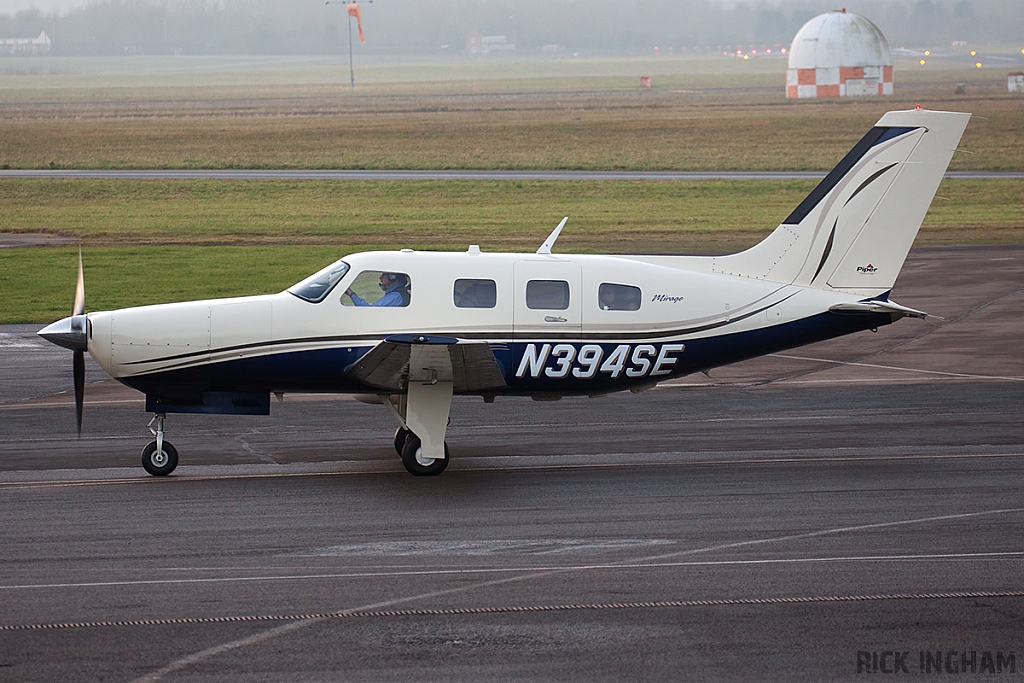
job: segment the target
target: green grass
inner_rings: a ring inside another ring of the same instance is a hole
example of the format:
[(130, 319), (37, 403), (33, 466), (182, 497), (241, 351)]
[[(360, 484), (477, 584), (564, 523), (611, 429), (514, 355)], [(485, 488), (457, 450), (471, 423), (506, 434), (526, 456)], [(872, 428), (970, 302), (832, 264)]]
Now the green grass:
[[(83, 239), (89, 310), (172, 301), (279, 291), (345, 254), (379, 248), (462, 250), (474, 242), (487, 251), (534, 251), (564, 214), (571, 218), (558, 243), (557, 251), (612, 253), (721, 253), (746, 248), (766, 236), (813, 187), (809, 181), (613, 182), (469, 181), (361, 182), (79, 181), (3, 180), (0, 189), (6, 201), (0, 231), (47, 232)], [(917, 244), (1011, 243), (1024, 241), (1024, 180), (945, 180), (918, 236)], [(70, 306), (77, 254), (74, 248), (0, 249), (0, 323), (49, 321), (65, 315)]]
[[(814, 181), (253, 181), (181, 180), (168, 181), (0, 179), (4, 210), (0, 217), (0, 232), (41, 233), (82, 239), (86, 246), (147, 245), (224, 245), (313, 244), (462, 249), (472, 241), (496, 249), (531, 249), (542, 240), (563, 215), (571, 218), (560, 245), (568, 249), (606, 251), (634, 250), (683, 251), (719, 246), (741, 246), (776, 226), (813, 187)], [(1024, 180), (944, 180), (924, 227), (971, 231), (977, 236), (967, 241), (996, 241), (1001, 234), (1024, 227)]]
[[(88, 310), (95, 311), (174, 301), (278, 292), (343, 255), (344, 249), (319, 246), (275, 247), (131, 247), (87, 248), (83, 254)], [(49, 322), (70, 314), (77, 269), (77, 250), (72, 248), (0, 249), (0, 323)]]
[(86, 245), (161, 244), (349, 244), (423, 248), (459, 249), (472, 241), (503, 249), (528, 249), (539, 243), (563, 215), (571, 216), (564, 244), (583, 249), (595, 238), (599, 250), (643, 235), (656, 242), (716, 231), (762, 231), (777, 224), (814, 184), (805, 181), (765, 182), (451, 181), (226, 181), (0, 180), (5, 209), (0, 218), (0, 232), (45, 233), (82, 239)]

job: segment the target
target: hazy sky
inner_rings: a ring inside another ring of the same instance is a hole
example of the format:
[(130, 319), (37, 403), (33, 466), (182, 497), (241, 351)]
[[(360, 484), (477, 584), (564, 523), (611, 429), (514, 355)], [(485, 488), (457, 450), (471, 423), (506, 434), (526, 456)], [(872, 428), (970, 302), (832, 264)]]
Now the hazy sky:
[(34, 7), (39, 9), (45, 13), (49, 13), (55, 10), (62, 12), (89, 4), (92, 0), (0, 0), (0, 13), (13, 13)]
[[(893, 45), (948, 46), (951, 39), (990, 44), (1022, 41), (1021, 0), (726, 0), (383, 0), (364, 7), (364, 15), (373, 28), (367, 54), (436, 54), (442, 45), (460, 48), (470, 28), (488, 35), (507, 35), (522, 53), (539, 52), (544, 45), (562, 45), (596, 54), (650, 50), (654, 45), (785, 44), (802, 24), (816, 14), (844, 5), (875, 22)], [(346, 30), (344, 14), (324, 7), (324, 0), (0, 0), (0, 15), (16, 15), (1, 26), (5, 34), (36, 35), (40, 29), (57, 32), (57, 55), (120, 54), (130, 47), (133, 54), (331, 54), (343, 49)], [(35, 7), (44, 16), (17, 18), (17, 12)], [(51, 23), (47, 15), (55, 12), (67, 17)]]

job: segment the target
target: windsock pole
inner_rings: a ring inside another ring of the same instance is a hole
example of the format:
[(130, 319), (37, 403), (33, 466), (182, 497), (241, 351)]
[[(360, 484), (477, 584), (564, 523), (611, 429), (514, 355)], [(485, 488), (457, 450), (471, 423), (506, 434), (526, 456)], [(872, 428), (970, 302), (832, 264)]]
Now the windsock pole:
[(348, 13), (348, 43), (349, 51), (350, 73), (350, 80), (351, 88), (354, 89), (354, 73), (353, 62), (352, 39), (352, 15)]

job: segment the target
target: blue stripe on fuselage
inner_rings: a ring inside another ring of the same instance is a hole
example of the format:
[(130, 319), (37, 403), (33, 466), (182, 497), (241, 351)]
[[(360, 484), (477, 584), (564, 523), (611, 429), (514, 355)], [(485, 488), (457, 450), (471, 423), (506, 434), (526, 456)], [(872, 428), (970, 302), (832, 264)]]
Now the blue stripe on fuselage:
[(163, 395), (179, 395), (209, 391), (228, 391), (251, 392), (268, 391), (341, 393), (367, 390), (344, 377), (344, 369), (370, 350), (372, 346), (346, 346), (335, 348), (282, 352), (212, 363), (179, 370), (151, 373), (125, 378), (120, 381), (148, 394)]
[[(892, 320), (890, 314), (840, 315), (826, 312), (800, 320), (749, 331), (670, 342), (616, 344), (612, 341), (590, 344), (575, 342), (516, 341), (491, 345), (508, 388), (495, 393), (524, 395), (605, 393), (665, 380), (759, 356), (889, 324)], [(344, 370), (373, 347), (363, 346), (286, 352), (218, 362), (188, 369), (154, 373), (122, 379), (124, 383), (149, 394), (174, 396), (209, 391), (257, 392), (264, 391), (347, 393), (376, 392), (346, 379)], [(548, 351), (535, 378), (536, 363), (517, 376), (530, 343), (534, 345), (535, 359), (544, 344), (548, 345)], [(665, 353), (667, 374), (652, 376), (654, 365), (665, 344), (685, 344), (685, 350)], [(612, 367), (604, 373), (599, 368), (622, 347), (627, 347), (625, 362), (615, 378)], [(560, 354), (551, 353), (559, 344), (573, 346), (573, 351)], [(580, 351), (589, 345), (589, 357), (580, 358)], [(647, 347), (635, 360), (634, 355), (640, 346)], [(592, 374), (587, 372), (596, 362), (597, 368)], [(572, 356), (566, 373), (565, 359)]]
[[(585, 371), (587, 365), (574, 360), (571, 370), (561, 379), (550, 378), (547, 369), (559, 374), (559, 358), (548, 357), (543, 370), (534, 378), (528, 367), (523, 377), (516, 377), (517, 370), (521, 367), (529, 343), (519, 342), (509, 344), (508, 352), (494, 351), (503, 369), (511, 369), (504, 375), (510, 388), (504, 393), (524, 395), (555, 394), (590, 394), (622, 390), (685, 375), (784, 350), (890, 324), (893, 320), (889, 314), (846, 316), (826, 312), (800, 320), (748, 331), (680, 341), (686, 346), (683, 351), (667, 355), (676, 359), (668, 374), (654, 377), (650, 371), (631, 377), (624, 371), (616, 378), (599, 370), (591, 379), (580, 379), (572, 372), (578, 367)], [(602, 363), (620, 344), (602, 343)], [(656, 351), (647, 358), (652, 361), (659, 356), (664, 345), (672, 342), (656, 342), (650, 344)], [(634, 375), (644, 368), (629, 361), (624, 368), (634, 368)], [(629, 344), (628, 356), (630, 360), (638, 344)], [(577, 356), (585, 344), (573, 343)], [(533, 342), (538, 348), (543, 342)]]

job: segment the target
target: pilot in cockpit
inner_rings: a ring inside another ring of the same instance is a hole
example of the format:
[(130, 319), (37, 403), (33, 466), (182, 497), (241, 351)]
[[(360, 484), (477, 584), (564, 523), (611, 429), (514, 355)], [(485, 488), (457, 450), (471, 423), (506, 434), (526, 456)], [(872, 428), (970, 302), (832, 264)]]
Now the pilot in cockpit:
[(353, 304), (357, 306), (390, 307), (401, 307), (409, 305), (410, 295), (408, 277), (404, 274), (383, 272), (380, 276), (380, 287), (384, 292), (383, 296), (371, 304), (350, 289), (345, 292), (350, 297)]

